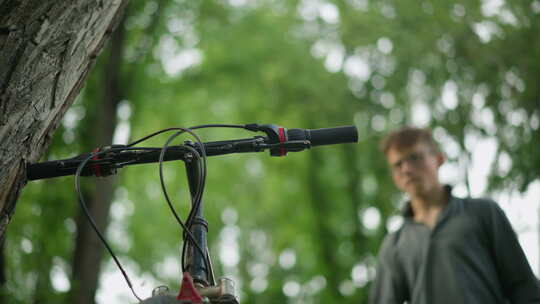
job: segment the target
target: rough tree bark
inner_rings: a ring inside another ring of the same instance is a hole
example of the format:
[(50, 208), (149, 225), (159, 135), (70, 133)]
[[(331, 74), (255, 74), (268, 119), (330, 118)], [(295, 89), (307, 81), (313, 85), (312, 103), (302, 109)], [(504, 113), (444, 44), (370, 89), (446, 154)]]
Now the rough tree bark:
[(87, 75), (103, 45), (120, 19), (128, 0), (78, 0), (66, 1), (44, 0), (0, 0), (0, 71), (0, 239), (2, 239), (15, 207), (20, 190), (25, 182), (25, 162), (36, 162), (46, 149), (59, 122), (82, 88)]

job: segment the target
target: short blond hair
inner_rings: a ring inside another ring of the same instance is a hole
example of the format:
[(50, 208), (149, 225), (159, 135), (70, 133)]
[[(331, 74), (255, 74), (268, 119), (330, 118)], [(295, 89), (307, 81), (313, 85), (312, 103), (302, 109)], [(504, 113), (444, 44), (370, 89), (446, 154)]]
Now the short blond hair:
[(380, 149), (386, 156), (390, 149), (402, 150), (413, 146), (419, 142), (423, 142), (433, 149), (433, 152), (440, 152), (439, 146), (433, 137), (430, 129), (425, 128), (421, 128), (409, 126), (405, 126), (401, 128), (390, 133), (380, 141)]

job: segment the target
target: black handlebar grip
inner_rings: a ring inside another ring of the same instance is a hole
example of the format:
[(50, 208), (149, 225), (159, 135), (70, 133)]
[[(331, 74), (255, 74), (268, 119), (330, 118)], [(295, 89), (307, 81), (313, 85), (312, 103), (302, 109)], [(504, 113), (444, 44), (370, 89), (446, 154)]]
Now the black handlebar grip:
[(309, 140), (312, 146), (326, 145), (346, 143), (354, 143), (358, 141), (358, 134), (357, 130), (355, 126), (341, 126), (339, 127), (329, 128), (315, 129), (311, 130), (307, 129), (291, 129), (287, 130), (287, 140), (291, 141), (294, 140)]

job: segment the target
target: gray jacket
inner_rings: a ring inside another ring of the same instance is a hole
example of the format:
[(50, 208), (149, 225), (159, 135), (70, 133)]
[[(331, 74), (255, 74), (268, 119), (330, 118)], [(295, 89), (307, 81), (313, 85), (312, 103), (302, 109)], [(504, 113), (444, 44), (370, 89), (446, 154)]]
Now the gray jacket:
[(422, 224), (413, 222), (410, 207), (404, 212), (405, 222), (397, 232), (387, 235), (380, 250), (376, 278), (372, 285), (370, 296), (370, 304), (391, 304), (395, 303), (426, 304), (497, 304), (501, 303), (524, 304), (540, 303), (540, 290), (538, 282), (531, 269), (508, 220), (498, 205), (492, 201), (483, 199), (462, 199), (450, 196), (449, 203), (439, 215), (436, 225), (433, 230)]

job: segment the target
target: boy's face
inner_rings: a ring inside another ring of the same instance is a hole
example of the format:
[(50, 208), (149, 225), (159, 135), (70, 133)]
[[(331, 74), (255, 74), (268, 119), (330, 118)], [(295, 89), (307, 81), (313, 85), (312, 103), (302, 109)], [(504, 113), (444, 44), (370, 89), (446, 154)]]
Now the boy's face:
[(440, 186), (438, 178), (438, 169), (444, 163), (445, 159), (443, 154), (439, 152), (435, 152), (432, 147), (423, 142), (418, 142), (412, 146), (401, 149), (393, 147), (387, 152), (387, 158), (391, 170), (394, 183), (400, 190), (406, 193), (411, 197), (418, 197), (429, 193), (433, 190)]

